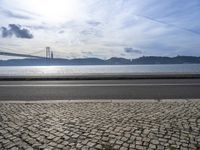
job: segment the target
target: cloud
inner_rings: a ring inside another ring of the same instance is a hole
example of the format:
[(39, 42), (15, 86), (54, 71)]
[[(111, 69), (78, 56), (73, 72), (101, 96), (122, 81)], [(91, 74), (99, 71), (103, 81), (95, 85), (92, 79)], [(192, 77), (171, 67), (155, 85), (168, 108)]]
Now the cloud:
[(83, 30), (79, 33), (82, 35), (84, 35), (84, 38), (88, 37), (87, 38), (90, 36), (95, 37), (102, 37), (101, 31), (98, 30), (93, 28), (87, 28)]
[(87, 25), (88, 24), (95, 27), (96, 26), (100, 25), (101, 23), (101, 22), (90, 20), (91, 21), (87, 21)]
[(13, 11), (6, 10), (2, 10), (3, 13), (8, 17), (20, 19), (29, 19), (27, 20), (31, 19), (31, 17), (24, 15), (12, 12)]
[(2, 32), (2, 36), (3, 38), (12, 37), (14, 35), (18, 38), (32, 39), (33, 37), (33, 36), (28, 29), (23, 28), (19, 25), (13, 24), (9, 24), (9, 27), (7, 28), (5, 27), (1, 27)]
[(42, 25), (27, 25), (24, 27), (30, 28), (28, 29), (41, 30), (49, 29), (49, 27)]
[(64, 32), (66, 31), (62, 30), (58, 32), (61, 34), (66, 33)]
[[(162, 55), (172, 56), (180, 54), (193, 55), (200, 55), (199, 47), (200, 33), (200, 20), (198, 19), (200, 12), (199, 8), (200, 4), (200, 0), (191, 0), (193, 1), (183, 0), (180, 4), (180, 0), (173, 0), (160, 2), (160, 0), (108, 0), (87, 0), (83, 2), (82, 0), (74, 0), (79, 4), (81, 8), (77, 9), (77, 13), (70, 13), (70, 11), (64, 11), (60, 18), (64, 20), (57, 20), (52, 16), (46, 18), (46, 15), (41, 15), (42, 12), (34, 11), (38, 9), (33, 7), (24, 7), (15, 2), (23, 3), (24, 0), (0, 0), (0, 35), (2, 32), (2, 37), (9, 37), (16, 36), (7, 24), (13, 23), (23, 25), (20, 29), (25, 28), (34, 33), (34, 40), (29, 40), (27, 45), (34, 48), (34, 50), (39, 49), (45, 45), (49, 45), (60, 51), (76, 52), (76, 57), (81, 56), (94, 56), (90, 53), (80, 53), (90, 50), (94, 55), (98, 54), (98, 57), (119, 57), (122, 55), (129, 58), (134, 57), (138, 57), (138, 55)], [(8, 40), (0, 40), (0, 42), (6, 45), (8, 42), (13, 43), (18, 43), (18, 41), (14, 39), (10, 39)], [(21, 49), (27, 49), (22, 40)], [(69, 6), (72, 4), (69, 1)], [(58, 41), (55, 45), (55, 41)], [(28, 19), (30, 17), (33, 19)]]
[(142, 54), (142, 51), (140, 50), (135, 49), (131, 48), (124, 48), (125, 52), (128, 53), (133, 53)]
[(2, 27), (1, 26), (2, 36), (3, 38), (8, 37), (9, 37), (13, 34), (8, 30), (6, 29), (8, 28)]
[(168, 23), (164, 21), (161, 21), (157, 19), (146, 16), (139, 15), (135, 15), (149, 20), (150, 20), (157, 23), (163, 24), (167, 26), (173, 27), (178, 29), (181, 30), (195, 34), (200, 35), (200, 33), (197, 31), (183, 27), (175, 25), (175, 24)]

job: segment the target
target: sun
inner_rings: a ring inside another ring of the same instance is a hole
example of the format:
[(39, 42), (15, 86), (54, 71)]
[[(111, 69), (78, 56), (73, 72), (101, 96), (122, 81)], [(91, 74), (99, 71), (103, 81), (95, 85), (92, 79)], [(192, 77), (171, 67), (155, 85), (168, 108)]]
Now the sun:
[(43, 21), (52, 22), (62, 22), (66, 20), (71, 20), (79, 15), (80, 15), (80, 2), (77, 1), (79, 0), (20, 0), (19, 2), (21, 6), (22, 7), (27, 10), (36, 14), (37, 14), (45, 20)]

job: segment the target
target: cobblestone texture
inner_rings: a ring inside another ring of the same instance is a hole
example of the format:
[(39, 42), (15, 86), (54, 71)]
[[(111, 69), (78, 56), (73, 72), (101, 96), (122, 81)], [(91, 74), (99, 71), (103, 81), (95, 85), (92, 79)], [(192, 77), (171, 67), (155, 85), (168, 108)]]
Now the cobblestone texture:
[(192, 149), (196, 150), (200, 149), (200, 102), (131, 102), (127, 103), (55, 103), (41, 104), (37, 103), (31, 104), (12, 104), (0, 103), (0, 149), (4, 150), (5, 149), (17, 150), (26, 149), (31, 150), (36, 149), (56, 150), (60, 149), (89, 150), (101, 149), (110, 150), (114, 149), (125, 150), (131, 150), (135, 149), (142, 150), (151, 150), (155, 149), (160, 150), (173, 150), (180, 149), (185, 150)]

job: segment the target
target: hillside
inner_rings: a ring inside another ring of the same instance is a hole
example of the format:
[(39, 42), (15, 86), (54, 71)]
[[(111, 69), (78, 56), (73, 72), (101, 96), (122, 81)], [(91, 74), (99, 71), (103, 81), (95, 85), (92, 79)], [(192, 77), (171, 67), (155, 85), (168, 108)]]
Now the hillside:
[(139, 58), (133, 59), (119, 58), (113, 57), (109, 59), (105, 60), (97, 58), (86, 58), (66, 59), (20, 59), (16, 59), (4, 60), (0, 60), (0, 66), (36, 66), (63, 65), (126, 65), (145, 64), (200, 64), (200, 57), (188, 56), (167, 57), (150, 56), (144, 56)]

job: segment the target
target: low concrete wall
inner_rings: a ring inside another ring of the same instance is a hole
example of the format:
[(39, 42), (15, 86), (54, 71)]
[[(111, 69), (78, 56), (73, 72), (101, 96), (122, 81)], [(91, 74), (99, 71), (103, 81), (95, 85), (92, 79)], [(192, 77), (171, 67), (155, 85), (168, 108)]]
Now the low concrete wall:
[(170, 73), (166, 74), (161, 74), (157, 73), (159, 74), (91, 74), (75, 75), (57, 76), (0, 76), (0, 81), (7, 80), (45, 80), (110, 80), (129, 79), (195, 79), (200, 78), (200, 73), (198, 74), (182, 73), (184, 74), (179, 73), (177, 74)]

